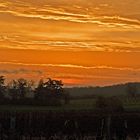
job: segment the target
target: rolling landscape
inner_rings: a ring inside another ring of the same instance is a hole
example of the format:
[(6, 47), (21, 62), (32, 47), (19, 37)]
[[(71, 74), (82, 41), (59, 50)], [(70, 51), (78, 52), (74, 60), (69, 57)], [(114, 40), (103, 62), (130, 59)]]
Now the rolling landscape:
[(140, 140), (140, 45), (140, 0), (72, 0), (0, 0), (0, 140)]

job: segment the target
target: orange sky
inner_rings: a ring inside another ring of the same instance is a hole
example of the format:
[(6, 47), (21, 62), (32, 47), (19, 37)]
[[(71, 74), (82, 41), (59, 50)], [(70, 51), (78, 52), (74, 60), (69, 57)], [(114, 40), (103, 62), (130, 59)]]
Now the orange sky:
[(140, 25), (140, 1), (126, 0), (89, 0), (91, 1), (83, 0), (31, 0), (0, 0), (0, 71), (0, 75), (5, 75), (9, 80), (21, 77), (37, 80), (44, 78), (51, 77), (57, 79), (62, 79), (66, 85), (78, 85), (82, 86), (87, 85), (108, 85), (133, 81), (140, 81)]

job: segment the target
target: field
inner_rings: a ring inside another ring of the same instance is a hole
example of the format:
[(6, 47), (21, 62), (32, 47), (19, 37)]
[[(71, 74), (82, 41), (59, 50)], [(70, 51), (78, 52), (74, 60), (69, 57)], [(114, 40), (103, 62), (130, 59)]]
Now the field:
[(61, 110), (59, 111), (68, 110), (87, 110), (94, 109), (95, 100), (93, 99), (80, 99), (76, 100), (71, 100), (70, 104), (59, 106), (33, 106), (27, 105), (29, 106), (21, 105), (0, 105), (0, 111), (46, 111), (53, 110), (57, 111)]
[[(94, 110), (95, 108), (95, 99), (75, 99), (71, 100), (69, 104), (60, 106), (37, 106), (27, 105), (29, 106), (23, 105), (0, 105), (0, 111), (21, 112), (24, 111), (22, 112), (31, 111), (52, 111), (50, 110), (55, 111), (63, 111), (76, 110), (74, 111), (79, 110)], [(125, 111), (140, 111), (140, 100), (134, 101), (136, 100), (132, 100), (128, 101), (123, 101), (123, 104)]]

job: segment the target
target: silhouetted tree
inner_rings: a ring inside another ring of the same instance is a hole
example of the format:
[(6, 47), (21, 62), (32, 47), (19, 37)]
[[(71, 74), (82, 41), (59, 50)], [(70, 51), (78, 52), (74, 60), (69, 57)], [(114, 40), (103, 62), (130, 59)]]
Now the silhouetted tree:
[(40, 80), (36, 89), (35, 90), (35, 98), (39, 100), (43, 101), (47, 103), (47, 102), (51, 104), (55, 104), (59, 103), (58, 104), (60, 103), (62, 98), (63, 98), (64, 89), (62, 88), (63, 84), (61, 80), (60, 81), (58, 80), (53, 80), (50, 78), (48, 78), (47, 81), (44, 82), (43, 79)]
[(33, 94), (34, 94), (35, 86), (35, 82), (32, 80), (28, 81), (27, 80), (27, 85), (26, 89), (27, 87), (26, 91), (29, 98), (30, 96), (33, 97), (32, 93)]
[(21, 98), (24, 98), (26, 94), (27, 88), (27, 80), (26, 80), (22, 78), (21, 78), (17, 80), (18, 84), (19, 93)]
[(0, 99), (4, 98), (5, 86), (5, 77), (4, 76), (0, 76)]
[(9, 96), (13, 99), (11, 100), (18, 99), (19, 98), (18, 89), (18, 85), (16, 80), (12, 80), (12, 81), (8, 83), (8, 88)]
[(61, 93), (63, 88), (62, 87), (63, 85), (61, 79), (60, 81), (58, 80), (53, 80), (50, 78), (48, 78), (47, 82), (44, 83), (45, 89), (46, 87), (49, 91), (50, 90), (51, 93), (57, 94)]
[(12, 98), (13, 99), (21, 99), (25, 98), (25, 96), (27, 92), (28, 86), (29, 86), (27, 80), (26, 80), (22, 78), (21, 78), (17, 80), (12, 80), (8, 85), (9, 94)]
[[(7, 101), (8, 103), (17, 104), (34, 104), (38, 103), (41, 105), (55, 105), (62, 104), (62, 101), (63, 99), (65, 104), (69, 103), (69, 94), (65, 92), (63, 88), (63, 84), (61, 80), (54, 80), (50, 78), (49, 77), (46, 81), (40, 80), (36, 88), (35, 89), (34, 82), (32, 81), (27, 81), (27, 80), (22, 78), (15, 80), (10, 81), (6, 87), (4, 82), (5, 80), (4, 76), (0, 76), (0, 99), (1, 101)], [(4, 98), (4, 94), (7, 91), (9, 96), (12, 100), (7, 99), (9, 98)], [(35, 97), (34, 99), (30, 97), (33, 97), (33, 93), (35, 93), (34, 96)], [(6, 99), (8, 100), (1, 100), (2, 98)], [(4, 102), (0, 102), (2, 103)]]
[(32, 80), (28, 80), (24, 79), (26, 83), (26, 85), (27, 91), (31, 91), (35, 89), (35, 82)]
[(39, 80), (38, 85), (36, 89), (35, 90), (35, 99), (41, 99), (43, 94), (45, 94), (44, 86), (44, 82), (43, 79), (40, 79), (40, 82)]

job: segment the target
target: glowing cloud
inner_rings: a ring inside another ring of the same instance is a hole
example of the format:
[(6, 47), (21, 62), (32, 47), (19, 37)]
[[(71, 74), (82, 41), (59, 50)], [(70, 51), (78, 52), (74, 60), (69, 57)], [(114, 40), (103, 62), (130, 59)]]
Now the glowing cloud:
[(94, 84), (101, 85), (131, 81), (139, 81), (138, 77), (140, 73), (140, 64), (138, 60), (140, 59), (140, 1), (136, 1), (132, 4), (131, 0), (124, 1), (122, 0), (115, 0), (101, 1), (93, 0), (89, 1), (85, 0), (46, 0), (48, 1), (40, 0), (0, 0), (0, 67), (0, 74), (6, 74), (9, 78), (22, 76), (24, 77), (37, 79), (43, 77), (48, 76), (56, 78), (60, 78), (68, 84), (80, 84), (89, 85)]

